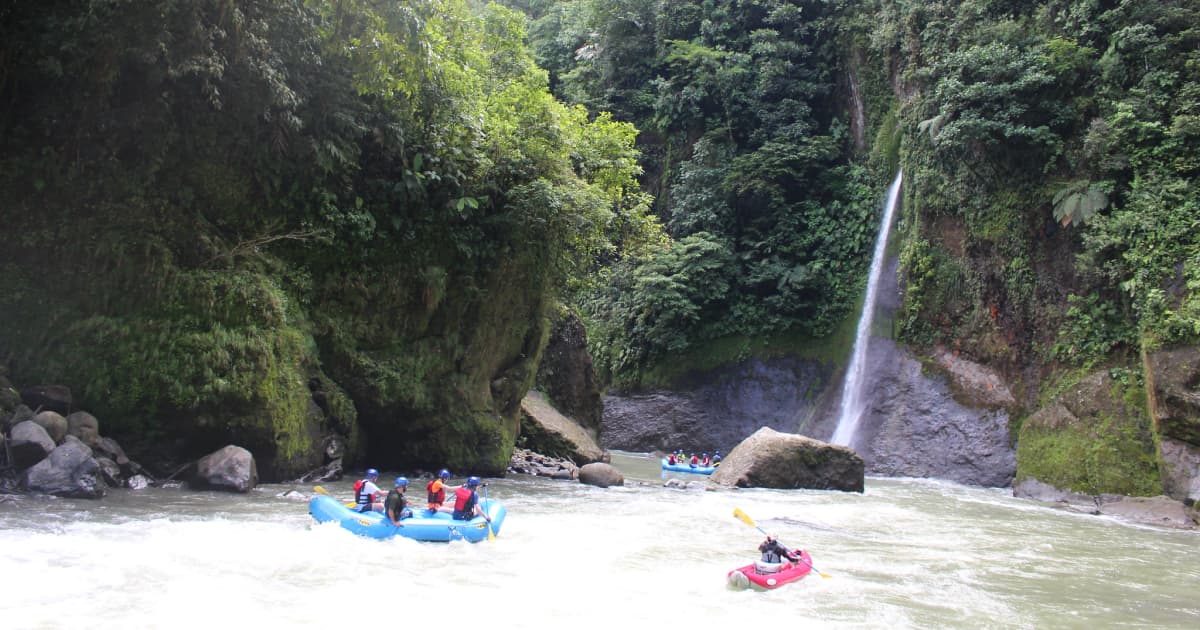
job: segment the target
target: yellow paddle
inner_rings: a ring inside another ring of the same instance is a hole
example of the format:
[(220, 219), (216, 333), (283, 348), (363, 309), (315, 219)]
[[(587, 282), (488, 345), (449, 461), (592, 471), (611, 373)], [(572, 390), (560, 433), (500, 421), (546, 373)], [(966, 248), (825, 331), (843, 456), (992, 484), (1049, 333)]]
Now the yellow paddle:
[[(770, 534), (757, 525), (750, 516), (738, 508), (735, 508), (733, 515), (744, 523), (757, 529), (765, 535), (770, 536), (772, 535)], [(817, 572), (822, 578), (829, 578), (833, 576), (822, 572), (810, 563), (806, 562), (801, 559), (800, 561), (809, 566), (812, 570)]]
[[(314, 487), (314, 491), (320, 494), (328, 496), (333, 496), (326, 489), (319, 485)], [(347, 502), (342, 504), (348, 508), (354, 508), (357, 504), (353, 502)]]

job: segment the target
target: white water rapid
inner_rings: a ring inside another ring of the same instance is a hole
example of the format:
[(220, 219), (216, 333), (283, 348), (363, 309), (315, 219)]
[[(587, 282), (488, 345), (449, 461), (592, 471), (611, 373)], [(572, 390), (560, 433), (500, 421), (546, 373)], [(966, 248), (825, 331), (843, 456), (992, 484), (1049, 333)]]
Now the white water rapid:
[(867, 352), (877, 297), (877, 289), (884, 265), (888, 240), (895, 210), (898, 205), (902, 180), (901, 170), (889, 188), (885, 202), (876, 243), (871, 264), (866, 293), (857, 327), (853, 349), (844, 380), (839, 418), (831, 443), (851, 447), (863, 410), (862, 392)]
[[(508, 515), (495, 542), (422, 543), (410, 539), (374, 540), (355, 536), (335, 524), (314, 525), (304, 502), (277, 496), (290, 489), (312, 494), (311, 486), (265, 485), (245, 495), (164, 488), (113, 491), (100, 501), (23, 497), (0, 500), (0, 627), (8, 630), (281, 628), (326, 629), (408, 625), (499, 630), (558, 628), (637, 630), (699, 625), (712, 628), (1067, 629), (1200, 627), (1200, 566), (1195, 560), (1200, 534), (1127, 525), (1109, 518), (1072, 513), (1013, 498), (1009, 489), (977, 488), (930, 480), (867, 478), (864, 494), (811, 490), (665, 488), (656, 455), (613, 452), (613, 464), (625, 475), (626, 486), (603, 489), (572, 482), (516, 475), (490, 481), (490, 496), (508, 506)], [(820, 572), (770, 592), (729, 590), (725, 574), (754, 560), (763, 535), (732, 515), (737, 507), (786, 544), (807, 549)], [(349, 498), (351, 480), (322, 485), (337, 496)], [(695, 475), (667, 473), (683, 480), (702, 481)]]

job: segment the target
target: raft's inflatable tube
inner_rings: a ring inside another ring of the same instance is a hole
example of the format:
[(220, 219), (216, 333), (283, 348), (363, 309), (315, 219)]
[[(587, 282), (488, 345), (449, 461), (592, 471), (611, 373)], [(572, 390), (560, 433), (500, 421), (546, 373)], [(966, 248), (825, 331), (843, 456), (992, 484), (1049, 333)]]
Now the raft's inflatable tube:
[(770, 590), (801, 579), (809, 574), (812, 570), (812, 563), (811, 556), (805, 551), (801, 551), (801, 557), (799, 561), (779, 564), (770, 564), (758, 562), (730, 571), (727, 575), (727, 583), (730, 588), (739, 590), (752, 587), (757, 590)]
[[(313, 518), (320, 523), (336, 521), (344, 528), (358, 535), (379, 539), (385, 539), (400, 536), (425, 541), (447, 542), (457, 540), (476, 542), (488, 539), (489, 523), (481, 516), (465, 521), (453, 519), (450, 513), (443, 512), (431, 513), (423, 508), (413, 510), (414, 516), (401, 521), (402, 527), (395, 527), (381, 513), (373, 512), (362, 513), (346, 507), (333, 497), (326, 495), (316, 495), (309, 501), (309, 511)], [(479, 501), (482, 508), (491, 520), (491, 531), (493, 536), (498, 535), (506, 515), (506, 508), (500, 502), (480, 497)]]
[(661, 463), (661, 469), (675, 472), (690, 473), (695, 474), (710, 475), (716, 470), (716, 466), (706, 466), (692, 465), (687, 463), (679, 464), (669, 464), (667, 458), (662, 458)]

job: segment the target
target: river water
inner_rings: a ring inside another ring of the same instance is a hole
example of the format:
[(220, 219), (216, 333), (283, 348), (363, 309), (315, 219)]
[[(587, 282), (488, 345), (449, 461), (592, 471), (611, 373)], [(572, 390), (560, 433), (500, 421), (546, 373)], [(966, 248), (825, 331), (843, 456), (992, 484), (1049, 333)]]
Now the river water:
[[(626, 475), (627, 487), (606, 489), (524, 476), (490, 480), (489, 493), (510, 511), (494, 542), (423, 543), (401, 538), (383, 541), (355, 537), (334, 524), (314, 525), (303, 502), (277, 496), (291, 489), (312, 493), (309, 486), (265, 485), (246, 495), (168, 490), (115, 491), (99, 502), (23, 497), (0, 505), (0, 628), (323, 628), (367, 624), (383, 627), (421, 620), (475, 628), (575, 628), (752, 627), (783, 623), (796, 628), (1196, 628), (1200, 626), (1200, 534), (1133, 526), (1107, 518), (1068, 513), (1011, 497), (1009, 490), (976, 488), (928, 480), (868, 478), (864, 494), (800, 490), (682, 490), (663, 487), (657, 458), (614, 452), (614, 464)], [(762, 534), (731, 515), (737, 507), (789, 545), (807, 548), (820, 572), (771, 592), (728, 590), (725, 573), (754, 559)], [(324, 487), (349, 499), (350, 480)]]

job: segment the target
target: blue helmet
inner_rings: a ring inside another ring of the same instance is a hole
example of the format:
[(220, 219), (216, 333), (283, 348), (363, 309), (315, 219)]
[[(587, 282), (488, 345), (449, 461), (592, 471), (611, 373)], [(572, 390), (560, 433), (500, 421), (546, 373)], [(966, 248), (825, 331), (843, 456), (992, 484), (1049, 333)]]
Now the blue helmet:
[(405, 487), (409, 485), (409, 480), (405, 477), (401, 476), (396, 478), (395, 482), (395, 486), (398, 487), (405, 486)]
[(369, 468), (366, 472), (366, 477), (371, 479), (379, 477), (379, 472), (373, 468)]
[(451, 475), (449, 471), (447, 469), (443, 469), (439, 472), (438, 477), (442, 479), (449, 479)]
[(467, 486), (478, 486), (480, 483), (480, 478), (476, 476), (470, 476), (467, 480)]

